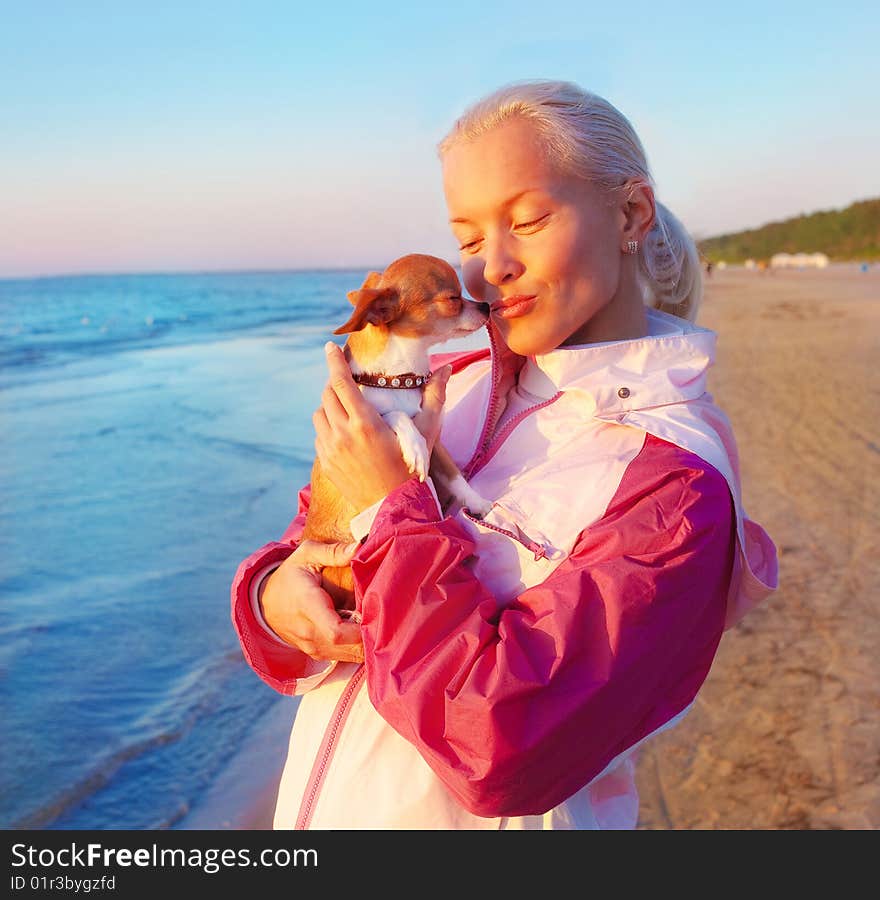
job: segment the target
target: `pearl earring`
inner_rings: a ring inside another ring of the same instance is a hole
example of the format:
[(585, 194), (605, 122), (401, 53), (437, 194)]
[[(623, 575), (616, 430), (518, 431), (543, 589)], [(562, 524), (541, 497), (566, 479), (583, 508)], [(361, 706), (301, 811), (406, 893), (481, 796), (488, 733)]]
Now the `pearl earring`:
[(627, 241), (626, 253), (634, 255), (638, 250), (639, 242), (634, 240)]

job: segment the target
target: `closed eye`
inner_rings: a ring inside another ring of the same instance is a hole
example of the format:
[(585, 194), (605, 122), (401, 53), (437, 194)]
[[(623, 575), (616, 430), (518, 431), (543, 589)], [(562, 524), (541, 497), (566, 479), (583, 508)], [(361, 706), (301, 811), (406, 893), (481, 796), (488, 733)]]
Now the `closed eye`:
[[(518, 233), (529, 234), (539, 231), (548, 221), (551, 217), (551, 213), (547, 213), (537, 218), (524, 222), (513, 224), (513, 230)], [(459, 245), (460, 252), (472, 254), (477, 252), (482, 242), (482, 237), (474, 237), (473, 239), (462, 241)]]
[(479, 238), (475, 238), (468, 241), (462, 242), (459, 246), (459, 250), (462, 252), (474, 252), (477, 248), (480, 243), (481, 239)]
[(550, 214), (548, 213), (536, 219), (521, 223), (517, 223), (514, 227), (514, 230), (519, 231), (524, 231), (537, 230), (549, 218)]

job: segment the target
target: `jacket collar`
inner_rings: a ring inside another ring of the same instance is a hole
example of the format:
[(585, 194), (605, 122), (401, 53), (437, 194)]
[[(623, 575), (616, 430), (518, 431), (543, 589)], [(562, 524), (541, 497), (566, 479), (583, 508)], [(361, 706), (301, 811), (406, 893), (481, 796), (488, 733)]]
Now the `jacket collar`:
[[(705, 393), (707, 371), (714, 361), (716, 334), (711, 331), (664, 312), (648, 310), (649, 334), (643, 338), (566, 347), (524, 360), (519, 356), (519, 385), (531, 394), (548, 399), (560, 392), (577, 393), (587, 402), (596, 416), (613, 416), (624, 412), (692, 400)], [(502, 360), (505, 368), (518, 365), (512, 359)], [(496, 336), (492, 343), (497, 347), (504, 347)], [(502, 356), (514, 356), (511, 351), (504, 349)]]

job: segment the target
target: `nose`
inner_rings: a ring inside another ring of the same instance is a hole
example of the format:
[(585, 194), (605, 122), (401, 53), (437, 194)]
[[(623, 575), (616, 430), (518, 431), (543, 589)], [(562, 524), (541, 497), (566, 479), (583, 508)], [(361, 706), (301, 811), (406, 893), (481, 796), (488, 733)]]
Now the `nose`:
[(516, 280), (523, 272), (525, 268), (522, 264), (510, 250), (506, 241), (502, 238), (491, 242), (486, 248), (484, 254), (484, 265), (483, 276), (486, 282), (495, 286), (499, 286)]
[(490, 313), (491, 309), (490, 304), (486, 302), (478, 302), (475, 304), (480, 312), (488, 317)]

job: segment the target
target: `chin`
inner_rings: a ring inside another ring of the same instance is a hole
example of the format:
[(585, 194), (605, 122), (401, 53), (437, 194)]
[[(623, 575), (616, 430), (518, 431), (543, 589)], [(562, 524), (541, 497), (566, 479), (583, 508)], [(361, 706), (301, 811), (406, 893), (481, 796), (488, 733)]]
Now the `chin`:
[(527, 356), (544, 354), (555, 348), (556, 344), (551, 344), (555, 336), (547, 333), (547, 322), (540, 314), (536, 315), (534, 311), (529, 315), (507, 320), (494, 314), (490, 316), (490, 327), (500, 339), (503, 344), (516, 354), (522, 356)]
[(525, 357), (545, 354), (556, 348), (542, 343), (538, 340), (525, 336), (517, 338), (510, 335), (506, 342), (508, 347), (515, 353)]

